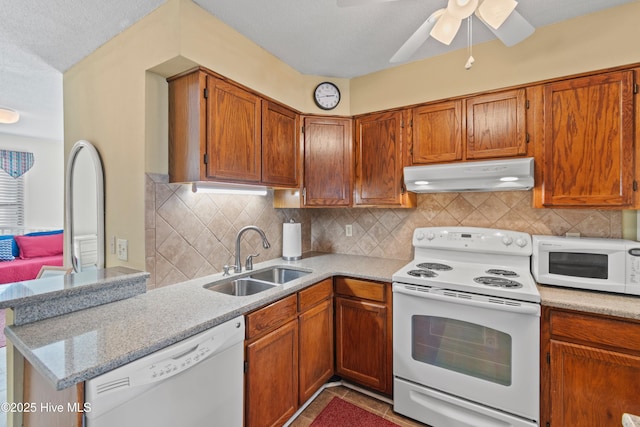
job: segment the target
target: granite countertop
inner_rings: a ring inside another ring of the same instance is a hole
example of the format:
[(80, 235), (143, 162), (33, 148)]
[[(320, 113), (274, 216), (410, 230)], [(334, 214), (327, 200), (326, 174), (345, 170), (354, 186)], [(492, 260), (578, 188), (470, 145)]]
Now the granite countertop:
[[(255, 264), (254, 272), (276, 266), (285, 266), (308, 270), (310, 274), (274, 288), (251, 296), (236, 297), (207, 290), (202, 286), (226, 280), (220, 273), (161, 288), (123, 300), (20, 326), (11, 326), (5, 329), (7, 337), (35, 368), (51, 381), (57, 389), (61, 390), (109, 371), (236, 317), (273, 302), (329, 277), (340, 275), (373, 280), (390, 282), (393, 274), (409, 261), (340, 254), (309, 253), (298, 261), (287, 261), (276, 259)], [(543, 305), (640, 320), (640, 297), (619, 295), (538, 285)]]
[(95, 269), (68, 275), (62, 275), (13, 283), (0, 286), (0, 308), (12, 308), (14, 316), (14, 325), (22, 325), (38, 321), (132, 297), (146, 292), (146, 283), (149, 273), (135, 270), (124, 267), (114, 267), (105, 269)]
[(35, 280), (22, 281), (4, 285), (0, 285), (0, 309), (17, 307), (31, 304), (41, 301), (49, 301), (52, 297), (85, 293), (90, 288), (97, 288), (123, 279), (123, 277), (131, 278), (139, 276), (146, 279), (150, 273), (142, 272), (124, 267), (113, 267), (106, 269), (97, 269), (66, 275), (58, 275)]
[(61, 390), (97, 376), (238, 316), (270, 303), (329, 277), (343, 275), (366, 279), (390, 282), (393, 273), (405, 265), (408, 261), (339, 254), (315, 254), (306, 254), (300, 261), (287, 261), (276, 259), (256, 264), (253, 271), (275, 266), (287, 266), (312, 271), (308, 275), (252, 296), (234, 297), (205, 289), (203, 285), (227, 279), (220, 273), (161, 288), (123, 300), (20, 326), (10, 326), (5, 329), (7, 337), (34, 367), (53, 383), (56, 389)]
[(542, 285), (538, 285), (538, 289), (541, 297), (541, 305), (560, 308), (632, 319), (636, 320), (640, 320), (640, 296), (615, 294), (595, 291), (573, 289)]

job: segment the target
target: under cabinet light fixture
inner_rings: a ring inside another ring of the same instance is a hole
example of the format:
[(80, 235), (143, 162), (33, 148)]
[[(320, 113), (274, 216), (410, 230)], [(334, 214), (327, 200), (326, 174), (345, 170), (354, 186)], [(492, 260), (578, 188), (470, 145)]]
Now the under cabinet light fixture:
[(197, 193), (227, 194), (244, 195), (252, 195), (267, 196), (267, 187), (256, 185), (248, 185), (228, 183), (193, 182), (192, 185), (192, 192)]
[(20, 115), (17, 111), (8, 108), (2, 107), (0, 107), (0, 123), (5, 124), (12, 124), (18, 122)]

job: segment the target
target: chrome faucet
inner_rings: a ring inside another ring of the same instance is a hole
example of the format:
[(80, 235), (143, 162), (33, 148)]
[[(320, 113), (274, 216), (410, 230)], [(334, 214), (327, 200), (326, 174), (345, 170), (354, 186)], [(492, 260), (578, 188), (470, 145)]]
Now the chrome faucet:
[(234, 269), (234, 273), (238, 273), (242, 271), (241, 257), (240, 252), (240, 244), (241, 238), (244, 233), (249, 230), (254, 230), (260, 234), (262, 241), (263, 248), (267, 249), (270, 248), (270, 244), (265, 234), (259, 227), (250, 225), (251, 226), (246, 226), (239, 230), (236, 238), (235, 261)]

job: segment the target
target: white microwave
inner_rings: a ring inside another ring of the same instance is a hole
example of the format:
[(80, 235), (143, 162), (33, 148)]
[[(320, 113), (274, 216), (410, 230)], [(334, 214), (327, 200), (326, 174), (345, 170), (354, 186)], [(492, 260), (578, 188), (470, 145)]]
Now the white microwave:
[(640, 242), (617, 239), (564, 237), (535, 235), (532, 238), (533, 247), (532, 260), (532, 273), (537, 283), (584, 289), (629, 294), (640, 295)]

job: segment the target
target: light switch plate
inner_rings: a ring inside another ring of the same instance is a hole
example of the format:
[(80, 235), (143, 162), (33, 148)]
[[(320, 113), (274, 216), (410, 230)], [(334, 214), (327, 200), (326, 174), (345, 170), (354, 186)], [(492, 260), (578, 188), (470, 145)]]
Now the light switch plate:
[(125, 239), (117, 239), (117, 257), (119, 260), (126, 261), (128, 260), (128, 241)]
[(352, 224), (349, 224), (345, 225), (345, 231), (346, 237), (352, 237), (353, 233), (353, 231)]

